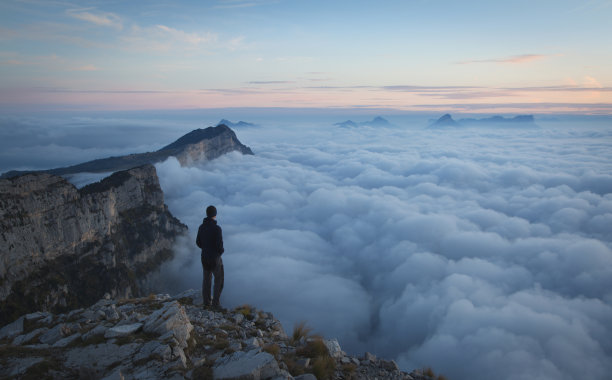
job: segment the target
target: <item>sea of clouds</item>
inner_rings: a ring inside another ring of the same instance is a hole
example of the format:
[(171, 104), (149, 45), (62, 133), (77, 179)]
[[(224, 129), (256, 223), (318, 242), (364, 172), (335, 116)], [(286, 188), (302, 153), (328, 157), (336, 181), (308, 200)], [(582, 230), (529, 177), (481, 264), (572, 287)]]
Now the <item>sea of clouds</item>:
[[(343, 118), (299, 124), (283, 119), (282, 125), (248, 119), (261, 127), (237, 130), (238, 138), (254, 150), (254, 157), (233, 153), (195, 167), (182, 167), (173, 158), (156, 166), (170, 211), (189, 227), (189, 235), (177, 243), (177, 258), (162, 269), (159, 291), (174, 293), (201, 286), (202, 272), (194, 237), (208, 204), (217, 205), (226, 248), (224, 258), (226, 281), (221, 303), (228, 307), (247, 303), (275, 314), (289, 333), (296, 322), (305, 320), (316, 332), (338, 338), (344, 350), (357, 355), (366, 350), (396, 361), (405, 370), (428, 366), (452, 379), (609, 379), (612, 372), (612, 138), (611, 124), (549, 123), (540, 129), (502, 129), (426, 130), (424, 124), (398, 123), (392, 128), (338, 128), (331, 125)], [(0, 164), (1, 170), (45, 168), (72, 164), (112, 155), (156, 150), (202, 124), (200, 114), (179, 119), (177, 115), (104, 115), (74, 118), (22, 117), (0, 119)], [(84, 174), (70, 179), (79, 185), (99, 179), (99, 175)]]
[(178, 258), (163, 269), (164, 287), (170, 292), (201, 287), (202, 271), (194, 239), (206, 206), (214, 203), (224, 235), (226, 281), (221, 303), (229, 307), (247, 303), (276, 314), (289, 333), (295, 323), (302, 320), (327, 337), (337, 337), (345, 351), (360, 354), (367, 350), (396, 361), (405, 370), (429, 366), (453, 379), (610, 379), (612, 363), (612, 130), (582, 127), (523, 130), (502, 129), (430, 130), (417, 128), (355, 129), (300, 125), (238, 131), (239, 138), (256, 152), (253, 157), (233, 153), (195, 167), (181, 167), (174, 158), (156, 166), (170, 211), (190, 227), (190, 236), (177, 244)]

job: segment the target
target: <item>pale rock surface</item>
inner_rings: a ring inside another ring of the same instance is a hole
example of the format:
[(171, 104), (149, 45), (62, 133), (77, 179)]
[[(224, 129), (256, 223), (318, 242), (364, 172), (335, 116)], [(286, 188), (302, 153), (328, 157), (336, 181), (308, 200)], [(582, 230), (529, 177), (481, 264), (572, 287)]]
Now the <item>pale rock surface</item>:
[[(362, 358), (345, 354), (336, 339), (321, 340), (327, 351), (314, 355), (313, 347), (320, 347), (317, 337), (306, 337), (295, 342), (288, 338), (280, 322), (271, 314), (249, 307), (217, 311), (205, 310), (195, 304), (198, 300), (197, 290), (175, 297), (161, 295), (125, 300), (102, 299), (84, 310), (76, 310), (66, 314), (33, 314), (20, 318), (24, 324), (12, 324), (1, 329), (4, 335), (0, 340), (0, 378), (37, 376), (42, 371), (51, 378), (90, 378), (114, 380), (198, 379), (207, 378), (223, 379), (298, 380), (314, 380), (315, 364), (323, 358), (334, 365), (326, 375), (335, 380), (346, 379), (433, 380), (416, 371), (409, 374), (400, 370), (395, 362), (379, 359), (367, 352)], [(91, 315), (106, 314), (110, 309), (116, 312), (119, 320), (91, 319)]]

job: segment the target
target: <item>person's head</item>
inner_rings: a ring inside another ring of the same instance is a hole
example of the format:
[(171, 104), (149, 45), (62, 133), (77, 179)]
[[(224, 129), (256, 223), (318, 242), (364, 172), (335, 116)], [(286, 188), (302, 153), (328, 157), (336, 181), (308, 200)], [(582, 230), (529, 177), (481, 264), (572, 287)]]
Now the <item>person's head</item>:
[(209, 218), (213, 219), (215, 218), (217, 214), (217, 210), (216, 210), (215, 206), (211, 205), (206, 208), (206, 216)]

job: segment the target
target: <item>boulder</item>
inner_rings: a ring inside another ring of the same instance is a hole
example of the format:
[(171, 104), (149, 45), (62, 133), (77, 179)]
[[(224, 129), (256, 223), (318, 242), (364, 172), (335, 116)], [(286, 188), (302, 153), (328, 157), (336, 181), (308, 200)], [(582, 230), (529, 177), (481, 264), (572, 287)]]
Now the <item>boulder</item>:
[(271, 378), (282, 375), (282, 371), (279, 367), (277, 362), (271, 354), (257, 350), (252, 350), (248, 352), (241, 351), (219, 359), (213, 369), (214, 379), (218, 380), (225, 379), (234, 379), (238, 378), (246, 380), (257, 380)]
[(179, 347), (183, 348), (187, 347), (187, 341), (194, 326), (190, 322), (184, 309), (177, 301), (172, 301), (170, 302), (166, 302), (163, 307), (153, 312), (145, 321), (143, 331), (163, 335), (169, 332), (178, 340)]
[(332, 339), (330, 340), (325, 340), (323, 341), (328, 350), (331, 357), (336, 358), (342, 358), (345, 354), (341, 349), (341, 348), (337, 339)]
[(3, 327), (0, 331), (0, 339), (4, 339), (6, 338), (11, 339), (18, 335), (22, 334), (24, 329), (23, 323), (24, 317), (22, 316), (13, 322)]
[(104, 337), (108, 339), (110, 338), (114, 338), (129, 335), (134, 333), (141, 329), (143, 325), (142, 323), (135, 323), (133, 324), (123, 325), (112, 327), (106, 330)]

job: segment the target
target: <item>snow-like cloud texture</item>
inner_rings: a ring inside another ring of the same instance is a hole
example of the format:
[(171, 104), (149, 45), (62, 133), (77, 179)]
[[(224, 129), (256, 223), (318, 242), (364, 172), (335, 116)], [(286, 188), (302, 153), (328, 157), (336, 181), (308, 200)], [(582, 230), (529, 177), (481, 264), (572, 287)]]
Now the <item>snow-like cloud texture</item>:
[(607, 379), (612, 371), (612, 134), (609, 129), (595, 129), (577, 125), (575, 129), (435, 131), (397, 128), (344, 130), (329, 127), (261, 128), (256, 131), (239, 131), (239, 138), (254, 149), (255, 157), (230, 154), (197, 167), (183, 168), (173, 158), (156, 166), (171, 211), (190, 227), (190, 236), (179, 244), (179, 258), (164, 270), (169, 291), (200, 287), (202, 276), (198, 250), (193, 242), (206, 205), (217, 205), (219, 224), (224, 228), (226, 285), (221, 301), (227, 306), (249, 303), (274, 313), (290, 331), (295, 322), (304, 320), (324, 335), (338, 337), (344, 349), (357, 354), (367, 350), (395, 360), (405, 369), (429, 366), (453, 379)]

